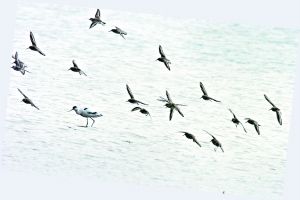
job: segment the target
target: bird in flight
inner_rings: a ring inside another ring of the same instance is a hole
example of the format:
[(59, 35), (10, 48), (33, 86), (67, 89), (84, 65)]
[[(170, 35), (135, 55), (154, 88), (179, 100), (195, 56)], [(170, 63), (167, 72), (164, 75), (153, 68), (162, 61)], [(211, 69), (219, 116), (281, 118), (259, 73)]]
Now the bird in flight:
[(268, 95), (264, 94), (265, 99), (272, 105), (272, 108), (269, 110), (273, 110), (271, 111), (276, 112), (277, 119), (279, 124), (282, 125), (282, 120), (281, 113), (280, 109), (273, 104), (267, 96)]
[[(204, 131), (208, 134), (213, 138), (211, 141), (217, 148), (219, 147), (222, 151), (223, 153), (224, 151), (222, 145), (214, 136), (207, 131), (206, 130), (202, 130)], [(216, 149), (215, 150), (216, 152)]]
[(109, 32), (112, 32), (118, 34), (125, 39), (124, 35), (127, 35), (127, 33), (121, 29), (115, 26), (115, 28), (110, 30)]
[(30, 31), (30, 38), (32, 45), (27, 48), (27, 49), (31, 49), (31, 50), (39, 52), (41, 55), (45, 56), (45, 55), (37, 46), (33, 33)]
[(194, 140), (192, 141), (194, 142), (200, 147), (201, 147), (200, 143), (199, 143), (194, 135), (190, 133), (183, 131), (179, 131), (182, 133), (184, 133), (183, 137), (184, 136), (186, 136), (186, 138)]
[(72, 62), (73, 63), (73, 67), (72, 67), (67, 70), (70, 70), (74, 72), (79, 72), (80, 75), (82, 75), (82, 74), (86, 76), (87, 76), (78, 66), (75, 61), (74, 59)]
[(24, 98), (23, 97), (22, 102), (26, 103), (24, 104), (29, 104), (39, 110), (39, 108), (33, 103), (31, 99), (29, 99), (18, 87), (18, 91), (22, 94)]
[(248, 121), (245, 122), (253, 125), (254, 125), (255, 129), (258, 134), (259, 136), (260, 134), (259, 126), (260, 126), (257, 121), (254, 120), (250, 118), (244, 118)]
[(92, 22), (90, 26), (90, 29), (97, 25), (98, 24), (104, 25), (107, 24), (100, 19), (101, 16), (100, 11), (98, 8), (97, 10), (94, 18), (92, 18), (88, 19)]
[(133, 94), (129, 86), (127, 85), (129, 84), (126, 84), (126, 88), (128, 93), (130, 97), (131, 98), (127, 100), (127, 102), (131, 102), (130, 103), (139, 105), (140, 104), (145, 105), (149, 105), (135, 99)]
[(210, 100), (211, 101), (212, 100), (216, 102), (222, 102), (220, 101), (215, 99), (208, 96), (208, 94), (203, 84), (202, 83), (201, 81), (200, 83), (200, 87), (203, 93), (202, 97), (200, 98), (203, 98), (205, 100)]
[(150, 113), (145, 109), (140, 107), (135, 107), (130, 111), (134, 112), (132, 111), (141, 111), (139, 112), (147, 116), (149, 115), (151, 117)]
[(169, 120), (171, 121), (172, 119), (174, 110), (175, 110), (183, 117), (184, 117), (183, 113), (180, 110), (178, 106), (185, 106), (187, 105), (179, 104), (175, 104), (172, 100), (167, 90), (166, 93), (167, 99), (166, 99), (162, 97), (159, 97), (161, 98), (157, 100), (159, 101), (166, 102), (165, 106), (168, 108), (170, 108)]
[(170, 65), (171, 63), (169, 59), (167, 59), (164, 53), (161, 45), (159, 45), (159, 52), (161, 56), (161, 57), (157, 59), (158, 61), (163, 62), (167, 69), (170, 71)]
[(244, 126), (243, 125), (237, 118), (231, 109), (228, 110), (232, 113), (233, 117), (231, 121), (236, 125), (236, 128), (240, 123), (241, 125), (246, 133), (247, 133), (247, 132)]
[(18, 52), (16, 52), (14, 57), (14, 55), (11, 57), (16, 60), (12, 63), (16, 64), (11, 67), (12, 68), (16, 71), (19, 71), (23, 74), (21, 75), (25, 75), (25, 72), (31, 73), (29, 71), (24, 68), (28, 67), (24, 64), (25, 63), (21, 61), (18, 57)]

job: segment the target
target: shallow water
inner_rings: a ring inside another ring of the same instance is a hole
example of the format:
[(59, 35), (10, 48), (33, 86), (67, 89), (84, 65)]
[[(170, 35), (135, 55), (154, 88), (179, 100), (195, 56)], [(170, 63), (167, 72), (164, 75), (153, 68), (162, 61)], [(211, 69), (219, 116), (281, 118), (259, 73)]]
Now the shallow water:
[[(10, 84), (6, 122), (7, 132), (3, 137), (2, 164), (11, 170), (22, 171), (32, 171), (48, 175), (64, 174), (72, 176), (94, 177), (103, 181), (115, 181), (136, 184), (197, 189), (204, 191), (214, 191), (240, 195), (246, 194), (261, 198), (268, 194), (270, 199), (279, 199), (282, 195), (288, 136), (291, 116), (295, 63), (300, 31), (288, 29), (236, 24), (216, 24), (198, 20), (176, 19), (146, 14), (139, 14), (101, 9), (102, 18), (108, 25), (89, 28), (89, 18), (95, 14), (96, 9), (67, 6), (39, 4), (22, 4), (18, 9), (15, 32), (14, 47), (19, 53), (20, 59), (26, 63), (30, 72), (23, 77), (19, 72), (11, 70)], [(72, 112), (67, 112), (75, 105), (89, 108), (103, 114), (91, 128), (84, 128), (86, 120)], [(241, 127), (236, 128), (230, 121), (232, 115), (226, 108), (231, 108), (240, 119), (250, 117), (261, 123), (261, 133), (259, 137), (251, 125), (245, 125), (248, 133), (244, 133)], [(164, 95), (167, 88), (174, 102), (189, 105), (181, 108), (184, 118), (175, 112), (172, 121), (168, 121), (169, 112), (157, 98)], [(147, 108), (151, 114), (152, 119), (137, 112), (129, 112), (134, 106), (126, 102), (129, 97), (126, 90), (126, 83), (130, 86), (136, 98), (150, 104)], [(262, 95), (266, 94), (282, 110), (283, 126), (278, 125), (275, 113), (267, 110), (271, 108)], [(154, 60), (159, 57), (158, 48), (159, 44), (163, 46), (164, 52), (171, 61), (171, 73), (161, 63)], [(43, 57), (36, 52), (24, 49), (30, 45), (29, 30), (33, 32), (38, 45), (47, 56)], [(215, 152), (212, 144), (208, 143), (211, 138), (201, 130), (211, 131), (222, 143), (225, 153), (219, 150)], [(206, 89), (211, 96), (222, 101), (222, 103), (208, 102), (201, 100), (200, 80), (204, 83)], [(37, 110), (20, 102), (22, 97), (16, 88), (21, 89), (42, 110)], [(178, 131), (188, 131), (194, 134), (204, 147), (200, 149), (196, 144), (182, 136)], [(115, 34), (108, 32), (115, 24), (127, 32), (126, 40)], [(74, 58), (87, 77), (68, 71)]]

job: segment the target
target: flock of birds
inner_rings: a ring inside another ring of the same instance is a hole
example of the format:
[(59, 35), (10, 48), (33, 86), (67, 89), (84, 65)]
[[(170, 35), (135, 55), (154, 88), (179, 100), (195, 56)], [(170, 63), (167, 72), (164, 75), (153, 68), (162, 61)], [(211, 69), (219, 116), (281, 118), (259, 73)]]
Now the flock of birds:
[[(183, 118), (184, 115), (179, 108), (179, 106), (185, 106), (187, 105), (174, 103), (168, 91), (166, 91), (166, 98), (161, 97), (157, 100), (165, 103), (165, 107), (170, 108), (169, 119), (171, 122), (175, 109)], [(130, 111), (138, 111), (143, 114), (151, 117), (150, 112), (141, 106), (149, 105), (136, 99), (133, 94), (128, 84), (126, 84), (126, 88), (130, 98), (126, 101), (132, 104), (138, 105)], [(86, 127), (88, 127), (88, 119), (91, 119), (93, 122), (91, 126), (95, 123), (95, 118), (103, 116), (101, 113), (91, 111), (87, 108), (80, 109), (76, 106), (72, 106), (74, 107), (69, 111), (75, 111), (76, 114), (81, 116), (87, 119)], [(21, 72), (24, 76), (26, 72), (31, 73), (27, 70), (27, 66), (19, 59), (18, 52), (16, 52), (12, 57), (14, 60), (12, 68), (17, 71)], [(169, 71), (171, 70), (170, 65), (171, 63), (164, 53), (161, 45), (159, 45), (159, 51), (160, 57), (156, 60), (162, 62)], [(281, 111), (277, 106), (276, 107), (266, 95), (263, 96), (272, 106), (271, 110), (276, 113), (278, 123), (282, 125)], [(90, 18), (91, 23), (90, 28), (94, 27), (98, 24), (103, 25), (107, 24), (100, 19), (100, 11), (98, 8), (94, 18)], [(32, 45), (27, 48), (33, 51), (35, 51), (44, 56), (46, 56), (38, 47), (33, 34), (30, 30), (30, 38)], [(222, 102), (209, 96), (202, 82), (200, 82), (200, 87), (203, 94), (200, 98), (207, 101)], [(29, 104), (39, 110), (39, 108), (34, 104), (32, 100), (28, 97), (18, 88), (18, 91), (23, 95), (22, 103)], [(218, 141), (217, 138), (207, 131), (203, 130), (212, 137), (210, 142), (218, 148), (218, 147), (224, 152), (221, 142)], [(244, 126), (240, 120), (236, 116), (231, 109), (228, 109), (234, 117), (231, 120), (236, 126), (241, 125), (245, 133), (247, 132)], [(187, 138), (193, 140), (200, 148), (201, 145), (193, 134), (185, 131), (179, 131)], [(257, 133), (260, 135), (260, 131), (259, 128), (260, 124), (256, 121), (250, 118), (245, 118), (246, 122), (254, 126)], [(86, 73), (81, 70), (73, 59), (73, 67), (69, 68), (71, 71), (87, 76)], [(121, 29), (117, 27), (109, 31), (118, 34), (125, 39), (124, 35), (127, 35), (127, 33)]]

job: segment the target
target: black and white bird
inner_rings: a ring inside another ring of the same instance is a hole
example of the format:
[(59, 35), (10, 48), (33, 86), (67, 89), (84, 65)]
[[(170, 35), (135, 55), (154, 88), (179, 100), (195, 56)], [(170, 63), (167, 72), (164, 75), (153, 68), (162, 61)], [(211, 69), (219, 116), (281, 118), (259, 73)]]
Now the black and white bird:
[(27, 48), (27, 49), (31, 49), (31, 50), (39, 52), (41, 55), (45, 56), (45, 55), (37, 46), (33, 33), (30, 31), (30, 38), (32, 45)]
[(242, 123), (243, 122), (240, 122), (231, 109), (227, 109), (232, 113), (233, 117), (231, 121), (236, 125), (236, 128), (240, 123), (241, 125), (246, 133), (247, 133), (246, 129), (245, 128)]
[(271, 107), (273, 108), (269, 109), (276, 113), (277, 119), (279, 124), (282, 125), (282, 120), (281, 113), (280, 109), (273, 104), (267, 96), (268, 95), (264, 94), (265, 99), (273, 106)]
[(14, 54), (12, 57), (15, 61), (13, 63), (14, 65), (10, 68), (12, 68), (16, 71), (22, 72), (20, 73), (23, 75), (25, 75), (25, 72), (31, 73), (29, 71), (24, 68), (28, 67), (18, 58), (18, 52), (16, 52), (14, 57)]
[(220, 101), (215, 99), (208, 96), (208, 94), (203, 84), (202, 83), (201, 81), (200, 83), (200, 87), (203, 93), (202, 97), (200, 98), (203, 98), (205, 100), (210, 100), (211, 101), (212, 100), (216, 102), (222, 102)]
[(112, 32), (118, 34), (125, 39), (124, 35), (127, 35), (127, 33), (121, 29), (116, 26), (115, 27), (115, 28), (110, 30), (109, 32)]
[(250, 118), (244, 118), (246, 119), (246, 123), (248, 123), (252, 125), (254, 125), (255, 129), (258, 134), (259, 136), (260, 134), (259, 126), (260, 126), (257, 121), (254, 120)]
[(183, 113), (181, 111), (178, 106), (185, 106), (187, 105), (179, 104), (175, 104), (172, 100), (167, 90), (166, 93), (167, 99), (166, 99), (162, 97), (159, 97), (161, 98), (157, 100), (159, 101), (166, 102), (165, 106), (168, 108), (170, 108), (169, 120), (171, 121), (173, 116), (174, 110), (175, 110), (183, 117), (184, 117)]
[(190, 133), (183, 131), (179, 131), (182, 133), (184, 133), (183, 137), (184, 136), (186, 136), (186, 138), (194, 140), (192, 141), (194, 142), (200, 147), (201, 147), (200, 143), (199, 143), (194, 135)]
[(86, 76), (87, 76), (78, 66), (75, 61), (76, 60), (72, 60), (73, 65), (74, 66), (68, 69), (69, 70), (70, 70), (74, 72), (78, 72), (81, 76), (82, 74)]
[(126, 84), (126, 88), (128, 93), (130, 97), (131, 98), (127, 100), (127, 102), (131, 102), (130, 103), (139, 105), (140, 104), (145, 105), (149, 105), (147, 104), (142, 102), (135, 99), (133, 94), (129, 86), (127, 85), (129, 84)]
[(100, 11), (98, 8), (97, 10), (94, 18), (92, 18), (88, 19), (92, 22), (90, 26), (90, 29), (97, 25), (98, 24), (104, 25), (107, 24), (100, 19), (101, 16)]
[[(222, 151), (223, 153), (224, 151), (222, 145), (216, 138), (216, 136), (215, 138), (212, 134), (205, 130), (202, 131), (204, 131), (212, 137), (214, 139), (211, 140), (212, 144), (213, 144), (218, 148), (219, 147)], [(215, 150), (216, 152), (216, 149)]]
[(69, 112), (73, 111), (73, 109), (76, 113), (76, 114), (86, 118), (87, 119), (87, 123), (85, 127), (88, 127), (88, 119), (90, 118), (93, 122), (91, 126), (92, 127), (95, 122), (96, 121), (92, 118), (97, 118), (103, 116), (101, 113), (91, 111), (87, 108), (82, 109), (77, 107), (78, 106), (73, 106), (73, 107)]
[(134, 112), (132, 111), (138, 111), (143, 114), (147, 116), (149, 115), (151, 117), (150, 113), (148, 113), (150, 112), (145, 109), (140, 107), (135, 107), (130, 111)]
[(29, 99), (18, 87), (18, 91), (22, 94), (24, 98), (23, 97), (22, 102), (26, 103), (24, 104), (29, 104), (39, 110), (39, 108), (33, 103), (31, 99)]
[(159, 52), (161, 56), (161, 57), (157, 59), (158, 61), (163, 62), (167, 69), (170, 71), (170, 65), (171, 63), (169, 59), (167, 59), (164, 53), (161, 45), (159, 45)]

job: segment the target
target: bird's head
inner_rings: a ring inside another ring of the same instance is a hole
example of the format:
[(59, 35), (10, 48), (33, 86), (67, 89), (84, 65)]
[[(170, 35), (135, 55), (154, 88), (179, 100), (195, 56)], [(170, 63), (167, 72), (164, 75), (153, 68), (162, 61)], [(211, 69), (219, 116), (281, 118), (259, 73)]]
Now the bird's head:
[(67, 112), (70, 112), (74, 110), (76, 111), (78, 109), (77, 106), (73, 106), (73, 108)]

